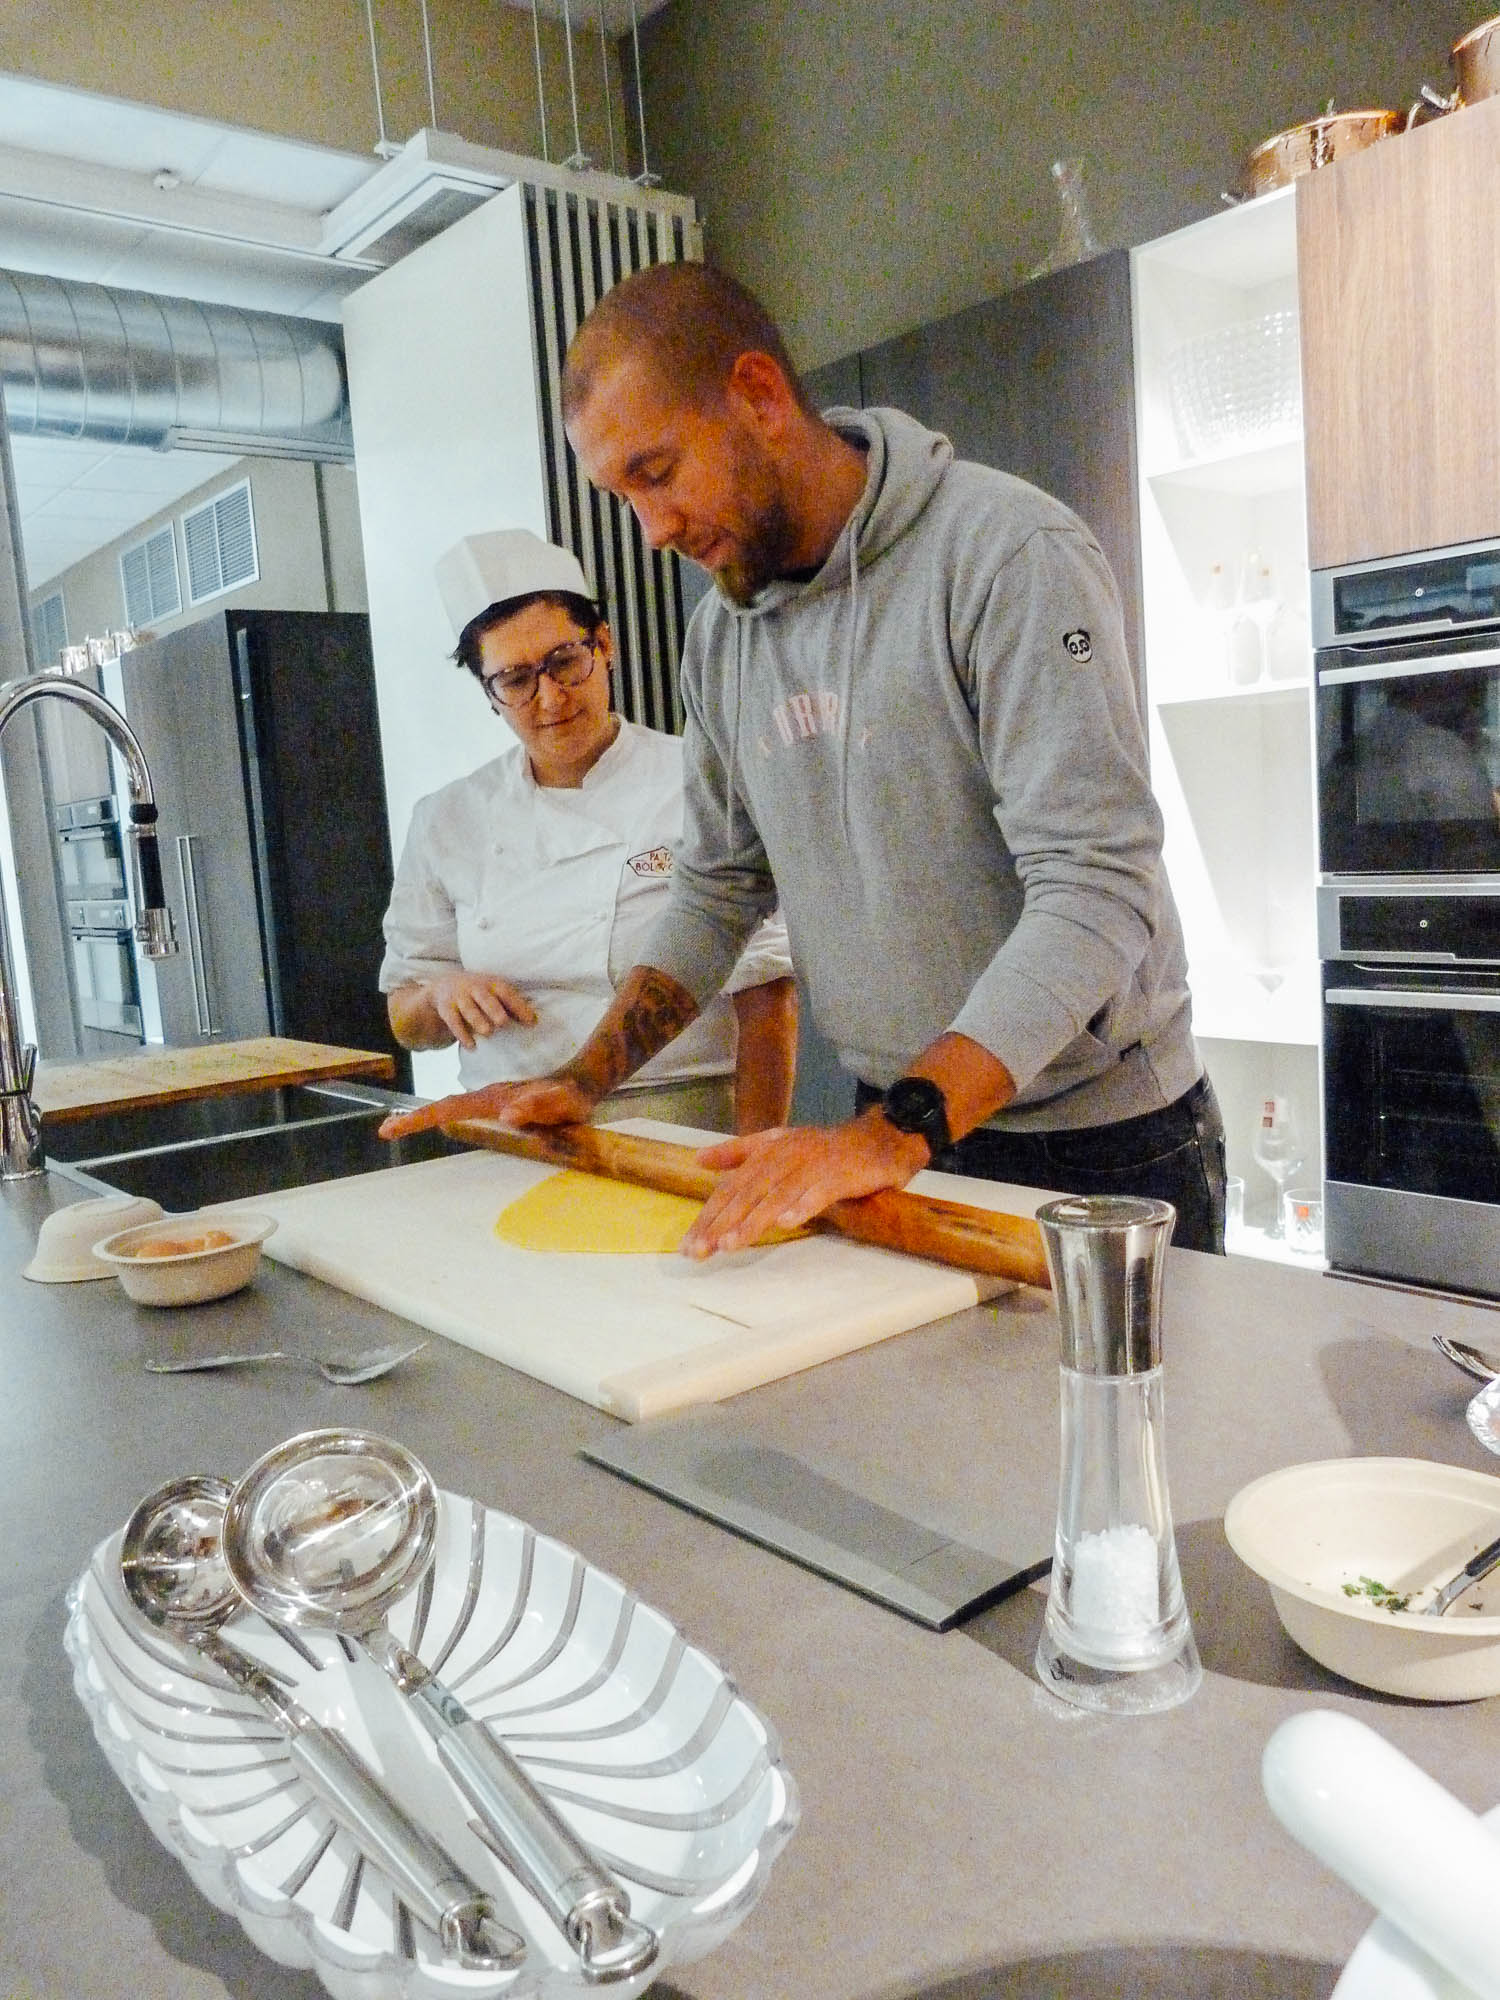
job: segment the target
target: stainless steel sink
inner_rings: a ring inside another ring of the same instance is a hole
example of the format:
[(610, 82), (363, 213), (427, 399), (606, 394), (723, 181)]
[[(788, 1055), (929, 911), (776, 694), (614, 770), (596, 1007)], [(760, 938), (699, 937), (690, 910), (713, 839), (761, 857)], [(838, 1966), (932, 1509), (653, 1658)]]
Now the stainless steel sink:
[(43, 1149), (52, 1160), (95, 1160), (132, 1152), (290, 1126), (328, 1118), (367, 1117), (371, 1111), (407, 1101), (398, 1094), (352, 1081), (276, 1087), (165, 1103), (126, 1106), (76, 1119), (43, 1118)]
[(417, 1100), (365, 1084), (339, 1083), (296, 1086), (126, 1110), (44, 1126), (43, 1140), (49, 1163), (88, 1190), (147, 1195), (172, 1212), (370, 1171), (463, 1150), (435, 1132), (392, 1143), (377, 1138), (377, 1127), (388, 1111)]

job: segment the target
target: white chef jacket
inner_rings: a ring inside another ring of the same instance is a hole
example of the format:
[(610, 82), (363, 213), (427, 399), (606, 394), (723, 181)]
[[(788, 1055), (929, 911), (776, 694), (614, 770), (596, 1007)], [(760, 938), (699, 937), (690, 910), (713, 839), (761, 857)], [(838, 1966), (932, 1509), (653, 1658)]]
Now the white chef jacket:
[[(683, 824), (682, 740), (622, 720), (618, 735), (576, 788), (538, 787), (519, 741), (490, 763), (417, 802), (383, 925), (387, 947), (378, 978), (381, 992), (463, 968), (500, 975), (524, 991), (538, 1014), (535, 1026), (510, 1024), (458, 1052), (463, 1088), (548, 1074), (572, 1058), (602, 1017), (669, 895), (671, 871)], [(626, 1089), (733, 1072), (737, 1024), (728, 995), (792, 973), (785, 928), (778, 911), (757, 928), (723, 991), (682, 1034), (637, 1072)]]

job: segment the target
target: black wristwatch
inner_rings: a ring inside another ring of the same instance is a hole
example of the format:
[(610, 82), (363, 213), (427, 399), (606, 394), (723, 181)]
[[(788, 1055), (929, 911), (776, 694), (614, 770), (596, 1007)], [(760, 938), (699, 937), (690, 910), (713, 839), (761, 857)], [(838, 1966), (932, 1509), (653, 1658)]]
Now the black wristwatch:
[(902, 1076), (883, 1093), (882, 1110), (889, 1123), (903, 1133), (920, 1135), (927, 1141), (931, 1157), (935, 1157), (952, 1143), (945, 1099), (939, 1086), (928, 1078), (917, 1076)]

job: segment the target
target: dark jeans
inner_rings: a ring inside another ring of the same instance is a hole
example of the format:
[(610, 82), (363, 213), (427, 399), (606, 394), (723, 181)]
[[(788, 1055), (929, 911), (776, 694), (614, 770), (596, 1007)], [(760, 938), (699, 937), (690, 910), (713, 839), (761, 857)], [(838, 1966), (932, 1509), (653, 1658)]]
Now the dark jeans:
[[(1169, 1200), (1178, 1213), (1171, 1243), (1178, 1247), (1223, 1254), (1225, 1217), (1225, 1137), (1216, 1096), (1206, 1074), (1182, 1097), (1162, 1109), (1104, 1126), (1048, 1132), (1005, 1132), (981, 1126), (932, 1159), (934, 1169), (1072, 1194), (1118, 1194)], [(862, 1082), (857, 1085), (856, 1104), (861, 1110), (881, 1094)]]

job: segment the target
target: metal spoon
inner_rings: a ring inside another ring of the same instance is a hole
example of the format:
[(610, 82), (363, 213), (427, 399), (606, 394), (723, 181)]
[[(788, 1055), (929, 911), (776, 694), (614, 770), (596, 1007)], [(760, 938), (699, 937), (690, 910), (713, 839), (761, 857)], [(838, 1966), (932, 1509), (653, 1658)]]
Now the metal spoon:
[(1485, 1382), (1500, 1378), (1500, 1360), (1466, 1342), (1436, 1333), (1433, 1338), (1435, 1344), (1445, 1356), (1463, 1371), (1475, 1379)]
[(324, 1428), (293, 1437), (256, 1460), (231, 1493), (224, 1523), (224, 1557), (236, 1587), (263, 1614), (291, 1625), (338, 1631), (356, 1639), (406, 1696), (432, 1737), (439, 1759), (481, 1818), (496, 1851), (569, 1939), (587, 1984), (602, 1984), (636, 1977), (656, 1960), (661, 1940), (651, 1929), (630, 1917), (629, 1894), (581, 1842), (500, 1741), (383, 1624), (385, 1612), (423, 1578), (436, 1558), (438, 1492), (426, 1468), (399, 1443), (373, 1435)]
[(142, 1499), (124, 1529), (119, 1567), (126, 1594), (149, 1623), (165, 1630), (218, 1666), (238, 1690), (252, 1697), (285, 1734), (290, 1761), (333, 1818), (386, 1874), (415, 1918), (438, 1937), (444, 1955), (467, 1969), (513, 1969), (525, 1957), (526, 1939), (498, 1919), (493, 1899), (468, 1878), (458, 1863), (402, 1810), (361, 1757), (336, 1733), (325, 1728), (259, 1664), (221, 1635), (218, 1628), (244, 1606), (223, 1558), (222, 1526), (231, 1489), (227, 1480), (193, 1475), (167, 1483)]
[(1466, 1592), (1470, 1585), (1484, 1578), (1500, 1564), (1500, 1536), (1498, 1536), (1474, 1556), (1438, 1593), (1430, 1605), (1423, 1607), (1424, 1615), (1441, 1616)]
[(334, 1385), (350, 1386), (372, 1381), (388, 1373), (430, 1344), (424, 1339), (411, 1345), (389, 1344), (358, 1351), (336, 1352), (319, 1357), (291, 1350), (268, 1350), (256, 1352), (225, 1352), (212, 1355), (170, 1359), (148, 1358), (144, 1365), (148, 1372), (171, 1374), (277, 1362), (313, 1369)]

